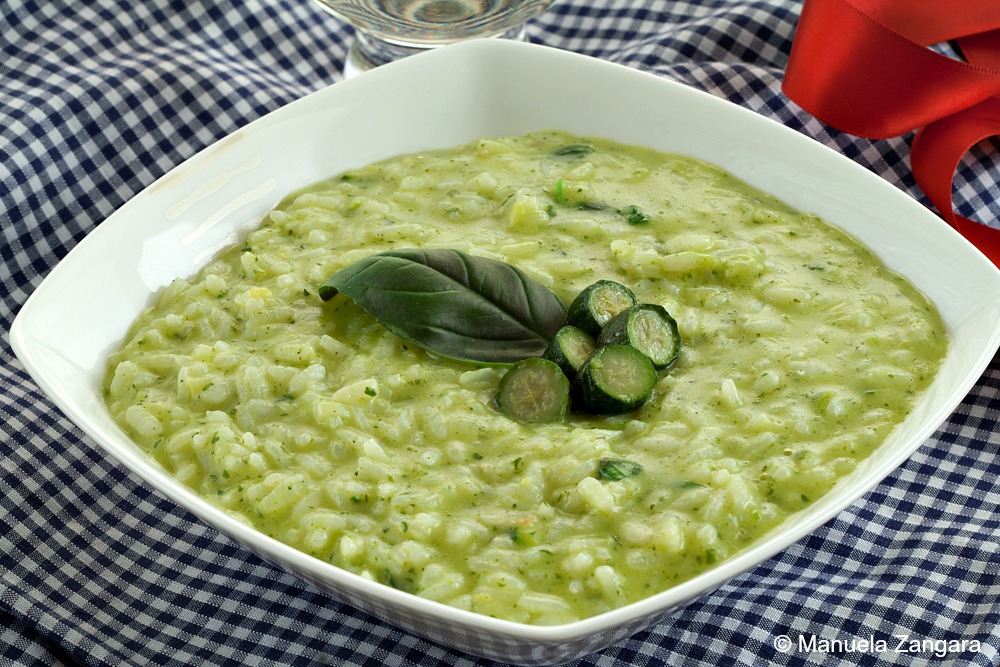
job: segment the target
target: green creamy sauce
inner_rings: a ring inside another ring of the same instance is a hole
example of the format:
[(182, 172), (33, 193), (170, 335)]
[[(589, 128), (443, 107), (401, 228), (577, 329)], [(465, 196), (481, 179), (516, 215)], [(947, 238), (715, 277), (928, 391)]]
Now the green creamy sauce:
[[(105, 388), (108, 408), (125, 430), (186, 485), (259, 530), (322, 560), (381, 582), (451, 605), (516, 621), (543, 624), (570, 622), (639, 600), (698, 574), (749, 545), (828, 491), (899, 424), (934, 377), (948, 345), (944, 326), (928, 301), (848, 236), (709, 165), (686, 157), (551, 131), (396, 158), (349, 172), (289, 196), (243, 243), (224, 252), (192, 279), (175, 281), (137, 321), (110, 362)], [(606, 418), (573, 413), (564, 423), (517, 424), (496, 411), (492, 399), (504, 369), (442, 359), (400, 339), (343, 296), (324, 304), (316, 290), (332, 273), (372, 253), (405, 247), (452, 248), (508, 262), (549, 287), (566, 302), (597, 279), (613, 279), (633, 289), (641, 301), (661, 304), (676, 318), (685, 344), (678, 362), (660, 381), (650, 402), (634, 413)], [(607, 459), (641, 465), (638, 474), (607, 480), (598, 471)]]

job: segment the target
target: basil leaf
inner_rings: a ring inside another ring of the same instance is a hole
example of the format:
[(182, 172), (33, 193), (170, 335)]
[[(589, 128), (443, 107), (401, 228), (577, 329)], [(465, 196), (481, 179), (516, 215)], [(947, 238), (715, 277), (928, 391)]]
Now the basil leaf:
[(561, 147), (553, 151), (553, 155), (558, 156), (562, 156), (579, 157), (591, 153), (595, 150), (592, 146), (585, 144), (570, 144)]
[(487, 363), (511, 363), (530, 356), (541, 356), (556, 333), (565, 323), (565, 305), (554, 293), (509, 264), (448, 249), (402, 249), (372, 255), (334, 273), (318, 291), (322, 299), (327, 300), (342, 292), (395, 334), (445, 357)]
[(613, 481), (618, 481), (625, 478), (638, 475), (643, 469), (641, 464), (629, 460), (604, 458), (599, 461), (598, 477), (602, 479)]
[(628, 224), (632, 225), (647, 224), (650, 220), (649, 216), (644, 213), (634, 205), (631, 205), (621, 212), (626, 215)]

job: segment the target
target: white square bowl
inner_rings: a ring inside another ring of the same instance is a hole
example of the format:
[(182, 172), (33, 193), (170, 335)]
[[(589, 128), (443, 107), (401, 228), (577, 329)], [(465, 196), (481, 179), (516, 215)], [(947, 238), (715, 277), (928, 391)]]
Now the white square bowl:
[[(855, 163), (796, 132), (732, 104), (659, 77), (571, 53), (523, 43), (484, 40), (455, 45), (398, 62), (309, 95), (254, 122), (175, 168), (102, 223), (51, 272), (19, 313), (10, 332), (14, 351), (50, 399), (103, 449), (161, 493), (278, 566), (378, 618), (436, 642), (477, 655), (524, 665), (556, 664), (593, 652), (655, 623), (663, 615), (777, 553), (833, 517), (899, 466), (945, 421), (981, 375), (1000, 343), (1000, 272), (968, 242), (917, 202)], [(549, 128), (690, 155), (716, 164), (757, 187), (846, 230), (924, 292), (939, 308), (953, 341), (941, 372), (915, 410), (879, 450), (819, 501), (793, 517), (777, 532), (697, 578), (629, 606), (578, 622), (542, 627), (503, 621), (448, 607), (364, 579), (289, 548), (229, 517), (174, 480), (117, 427), (103, 405), (100, 388), (106, 360), (140, 310), (173, 278), (191, 276), (219, 250), (253, 228), (286, 193), (340, 172), (402, 153), (457, 146), (481, 137), (515, 135)]]

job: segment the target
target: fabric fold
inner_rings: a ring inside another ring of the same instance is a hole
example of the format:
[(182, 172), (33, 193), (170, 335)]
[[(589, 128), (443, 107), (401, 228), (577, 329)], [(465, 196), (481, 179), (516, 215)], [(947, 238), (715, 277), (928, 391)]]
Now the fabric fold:
[[(807, 0), (799, 19), (782, 90), (801, 107), (825, 123), (850, 134), (871, 139), (893, 138), (916, 130), (911, 156), (914, 177), (939, 214), (996, 263), (1000, 265), (1000, 230), (960, 217), (953, 211), (952, 182), (962, 156), (975, 144), (1000, 132), (1000, 4), (963, 0), (945, 5), (904, 0)], [(948, 40), (955, 40), (965, 60), (951, 58), (927, 47)]]

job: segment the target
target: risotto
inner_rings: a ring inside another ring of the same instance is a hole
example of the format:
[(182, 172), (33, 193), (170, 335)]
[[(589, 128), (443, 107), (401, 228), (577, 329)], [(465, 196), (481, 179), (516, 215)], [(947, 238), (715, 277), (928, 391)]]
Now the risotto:
[[(180, 481), (259, 531), (348, 571), (448, 605), (524, 623), (557, 624), (592, 616), (667, 589), (730, 557), (830, 490), (900, 423), (936, 373), (948, 343), (942, 323), (926, 299), (845, 234), (696, 159), (555, 132), (540, 132), (524, 136), (481, 140), (459, 148), (406, 155), (353, 170), (290, 195), (240, 244), (220, 254), (196, 276), (174, 280), (140, 316), (110, 360), (104, 388), (107, 407), (124, 430)], [(407, 248), (448, 248), (509, 263), (568, 302), (595, 280), (613, 280), (629, 286), (641, 301), (663, 305), (675, 319), (684, 345), (675, 365), (660, 374), (651, 399), (633, 412), (603, 417), (574, 412), (552, 423), (518, 423), (498, 412), (493, 396), (507, 367), (446, 359), (398, 337), (348, 298), (320, 299), (317, 289), (335, 272), (377, 252)], [(626, 463), (629, 475), (600, 474), (608, 460)]]

